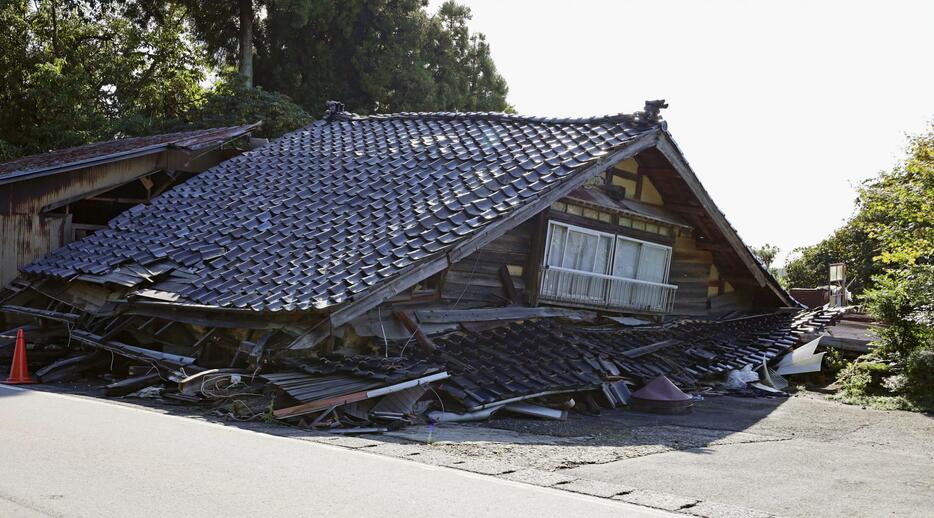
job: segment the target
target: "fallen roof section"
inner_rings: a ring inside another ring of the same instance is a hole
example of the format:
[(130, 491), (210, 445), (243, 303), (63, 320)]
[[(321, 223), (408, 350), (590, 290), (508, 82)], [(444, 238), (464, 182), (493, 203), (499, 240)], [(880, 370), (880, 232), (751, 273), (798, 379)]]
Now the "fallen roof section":
[[(338, 112), (331, 117), (284, 136), (266, 146), (227, 161), (112, 220), (109, 227), (22, 268), (26, 273), (144, 288), (179, 296), (174, 302), (263, 311), (291, 311), (329, 308), (353, 300), (358, 303), (355, 314), (343, 313), (344, 322), (425, 277), (434, 274), (542, 210), (606, 166), (652, 145), (661, 122), (644, 114), (581, 119), (544, 119), (501, 114), (410, 114), (364, 117)], [(170, 280), (147, 286), (147, 271), (171, 272)]]
[(701, 380), (772, 360), (798, 344), (802, 335), (829, 324), (839, 317), (840, 311), (821, 309), (800, 314), (781, 312), (720, 321), (679, 321), (668, 325), (632, 328), (616, 325), (593, 326), (561, 323), (549, 320), (524, 321), (480, 332), (457, 333), (434, 339), (438, 352), (425, 358), (444, 365), (452, 377), (441, 385), (447, 393), (462, 403), (467, 410), (475, 410), (546, 394), (595, 390), (604, 383), (624, 379), (642, 385), (663, 374), (682, 387), (693, 387)]

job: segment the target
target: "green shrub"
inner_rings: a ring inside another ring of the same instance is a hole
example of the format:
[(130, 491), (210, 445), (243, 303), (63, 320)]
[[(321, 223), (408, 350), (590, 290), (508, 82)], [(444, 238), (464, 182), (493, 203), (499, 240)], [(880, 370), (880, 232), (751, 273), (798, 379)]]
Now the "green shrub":
[(905, 372), (906, 382), (903, 388), (904, 393), (915, 400), (922, 401), (929, 401), (934, 399), (934, 350), (930, 349), (920, 349), (914, 351), (909, 355), (906, 363)]
[(892, 368), (886, 363), (872, 359), (861, 359), (848, 365), (840, 371), (837, 378), (845, 394), (852, 396), (878, 395), (885, 394), (884, 380), (893, 374)]
[(263, 125), (254, 134), (261, 137), (275, 138), (311, 123), (315, 119), (287, 96), (280, 93), (265, 90), (260, 87), (249, 88), (244, 85), (242, 78), (231, 71), (227, 72), (208, 95), (204, 104), (195, 118), (201, 119), (196, 124), (207, 127), (239, 125), (262, 121)]
[(17, 147), (1, 139), (0, 140), (0, 161), (10, 160), (19, 156), (22, 155), (21, 150)]

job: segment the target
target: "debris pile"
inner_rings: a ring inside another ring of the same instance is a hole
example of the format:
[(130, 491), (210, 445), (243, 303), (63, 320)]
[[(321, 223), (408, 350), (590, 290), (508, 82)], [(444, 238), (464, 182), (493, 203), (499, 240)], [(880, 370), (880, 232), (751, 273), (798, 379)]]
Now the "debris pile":
[(751, 366), (757, 367), (778, 357), (799, 343), (799, 337), (832, 322), (838, 313), (831, 310), (816, 310), (799, 314), (777, 313), (716, 321), (679, 321), (663, 326), (626, 327), (615, 324), (596, 326), (565, 324), (546, 319), (519, 322), (484, 331), (451, 334), (434, 341), (440, 352), (424, 356), (443, 363), (452, 377), (440, 384), (442, 390), (461, 405), (465, 411), (473, 411), (552, 394), (597, 391), (605, 395), (605, 405), (612, 407), (625, 403), (622, 396), (613, 395), (620, 390), (620, 383), (641, 386), (663, 375), (684, 389), (696, 388), (700, 382)]
[[(740, 371), (753, 374), (752, 385), (776, 391), (788, 386), (781, 376), (820, 367), (821, 353), (815, 354), (816, 340), (786, 356), (780, 357), (838, 319), (842, 310), (821, 309), (804, 312), (781, 312), (715, 321), (685, 320), (659, 325), (626, 326), (612, 319), (585, 319), (560, 311), (541, 317), (494, 323), (477, 331), (466, 325), (430, 337), (420, 332), (410, 316), (404, 321), (416, 327), (409, 339), (369, 345), (369, 354), (319, 351), (294, 354), (287, 347), (296, 338), (283, 328), (252, 332), (139, 315), (97, 316), (65, 302), (31, 296), (28, 305), (7, 304), (0, 308), (20, 324), (1, 335), (6, 338), (25, 328), (38, 381), (48, 383), (78, 379), (105, 380), (100, 392), (107, 397), (157, 397), (180, 404), (201, 404), (236, 419), (276, 419), (320, 429), (350, 433), (377, 432), (423, 420), (440, 421), (480, 420), (500, 411), (546, 419), (566, 419), (569, 410), (588, 412), (625, 405), (649, 411), (688, 411), (694, 399), (683, 392)], [(415, 335), (422, 346), (410, 346)]]

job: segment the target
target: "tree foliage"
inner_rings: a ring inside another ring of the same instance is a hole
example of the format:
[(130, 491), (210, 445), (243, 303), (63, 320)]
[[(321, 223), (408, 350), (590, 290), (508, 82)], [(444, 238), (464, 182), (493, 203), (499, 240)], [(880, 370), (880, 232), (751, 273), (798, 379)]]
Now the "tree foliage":
[[(911, 139), (906, 161), (864, 185), (860, 192), (860, 211), (856, 224), (879, 245), (875, 261), (885, 270), (872, 278), (873, 286), (863, 295), (868, 310), (880, 323), (878, 349), (862, 363), (883, 359), (894, 366), (894, 374), (883, 382), (886, 388), (926, 408), (934, 408), (934, 125), (928, 133)], [(843, 377), (844, 384), (858, 377)], [(848, 370), (857, 371), (860, 367), (856, 365)]]
[(247, 87), (238, 73), (230, 69), (208, 94), (206, 102), (197, 112), (194, 125), (200, 127), (212, 127), (248, 124), (262, 120), (262, 125), (254, 134), (261, 137), (276, 137), (312, 122), (312, 117), (285, 95), (267, 91), (261, 87)]
[(860, 192), (861, 226), (870, 236), (881, 243), (881, 252), (877, 257), (883, 264), (903, 267), (934, 262), (934, 125), (928, 133), (911, 139), (906, 161), (891, 171), (882, 173), (879, 178), (864, 185)]
[(254, 63), (256, 89), (234, 83), (226, 71), (237, 66), (241, 1), (205, 2), (198, 0), (8, 0), (0, 8), (0, 100), (0, 159), (123, 136), (136, 136), (186, 128), (264, 120), (262, 134), (274, 137), (307, 123), (310, 114), (322, 114), (325, 100), (343, 100), (348, 108), (359, 113), (402, 111), (508, 111), (506, 81), (498, 74), (484, 36), (469, 32), (470, 10), (449, 1), (434, 15), (428, 14), (425, 0), (252, 0)]
[(813, 246), (797, 248), (786, 263), (784, 275), (789, 286), (808, 288), (828, 285), (829, 267), (831, 263), (842, 262), (846, 264), (849, 291), (854, 294), (859, 294), (872, 284), (872, 277), (882, 272), (881, 265), (874, 261), (873, 257), (879, 253), (879, 243), (870, 237), (862, 227), (857, 216), (819, 243)]
[(125, 8), (108, 2), (52, 0), (6, 1), (0, 9), (0, 24), (6, 29), (0, 33), (0, 137), (7, 155), (38, 152), (126, 135), (148, 134), (178, 123), (196, 105), (201, 94), (200, 82), (204, 75), (204, 55), (198, 43), (187, 36), (184, 10), (168, 4), (160, 22), (135, 23), (126, 16)]
[(767, 268), (770, 268), (775, 258), (780, 251), (779, 247), (767, 243), (759, 247), (751, 247), (750, 250)]
[[(325, 100), (342, 100), (348, 108), (359, 113), (430, 110), (453, 111), (505, 111), (511, 109), (506, 101), (507, 87), (505, 81), (497, 72), (483, 35), (471, 34), (467, 25), (471, 15), (468, 8), (447, 1), (434, 16), (427, 14), (425, 0), (254, 0), (254, 12), (265, 12), (264, 18), (254, 21), (254, 84), (287, 95), (311, 114), (322, 113)], [(219, 64), (236, 65), (238, 35), (238, 10), (235, 2), (202, 2), (186, 0), (197, 32)]]

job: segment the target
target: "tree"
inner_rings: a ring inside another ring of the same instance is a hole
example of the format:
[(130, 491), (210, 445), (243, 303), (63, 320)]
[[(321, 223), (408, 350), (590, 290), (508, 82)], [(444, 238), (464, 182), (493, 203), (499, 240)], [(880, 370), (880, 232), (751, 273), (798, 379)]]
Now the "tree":
[(138, 21), (147, 21), (161, 18), (162, 14), (168, 6), (183, 7), (198, 39), (214, 57), (214, 63), (222, 68), (228, 66), (236, 66), (242, 81), (248, 88), (253, 86), (253, 63), (254, 47), (257, 35), (255, 31), (257, 10), (265, 8), (267, 1), (261, 0), (211, 1), (195, 0), (121, 0), (127, 6), (129, 14)]
[(776, 246), (767, 243), (759, 247), (751, 247), (752, 253), (768, 268), (770, 268), (776, 256), (781, 250)]
[(199, 44), (190, 38), (186, 30), (185, 13), (177, 6), (166, 4), (158, 21), (138, 23), (126, 16), (126, 7), (105, 1), (57, 0), (7, 1), (0, 9), (0, 24), (6, 28), (0, 35), (0, 138), (6, 155), (41, 152), (126, 135), (150, 134), (181, 123), (188, 111), (197, 105), (202, 94), (200, 83), (204, 76), (204, 53)]
[(313, 121), (312, 117), (285, 95), (275, 92), (269, 92), (260, 87), (250, 88), (244, 83), (240, 74), (228, 71), (207, 95), (207, 100), (192, 117), (195, 127), (211, 127), (239, 125), (261, 121), (264, 123), (253, 135), (273, 138), (308, 124)]
[(873, 257), (879, 253), (879, 243), (870, 237), (860, 224), (858, 215), (818, 244), (808, 247), (796, 248), (785, 264), (784, 273), (788, 286), (806, 288), (828, 285), (829, 264), (840, 262), (845, 263), (847, 270), (847, 278), (850, 292), (857, 295), (872, 285), (872, 277), (882, 272), (881, 265), (874, 261)]
[(253, 50), (253, 35), (254, 13), (252, 0), (239, 0), (238, 4), (239, 14), (238, 40), (239, 54), (239, 73), (244, 81), (244, 85), (248, 88), (253, 86), (253, 66), (252, 62)]
[[(504, 79), (497, 73), (488, 45), (482, 35), (472, 35), (467, 26), (471, 11), (452, 2), (445, 3), (433, 17), (427, 13), (425, 0), (240, 0), (236, 2), (202, 2), (195, 0), (176, 0), (188, 8), (194, 29), (219, 66), (235, 66), (256, 85), (285, 94), (311, 113), (321, 113), (326, 100), (341, 99), (350, 110), (361, 113), (438, 110), (458, 111), (473, 110), (506, 111), (512, 109), (506, 102), (507, 87)], [(265, 12), (260, 20), (250, 13)], [(252, 48), (246, 43), (252, 37)]]
[[(266, 121), (262, 133), (274, 137), (309, 121), (308, 113), (321, 114), (326, 100), (343, 100), (349, 109), (360, 113), (403, 111), (509, 111), (506, 83), (496, 70), (485, 38), (469, 31), (470, 10), (449, 1), (434, 15), (428, 15), (426, 0), (246, 0), (215, 2), (188, 0), (10, 0), (0, 5), (0, 81), (0, 159), (123, 136), (146, 135), (215, 123), (252, 122), (254, 116)], [(242, 88), (231, 84), (231, 76), (223, 72), (216, 84), (203, 88), (204, 80), (231, 67), (237, 68)]]
[[(881, 324), (876, 330), (880, 337), (877, 349), (867, 357), (842, 371), (841, 376), (845, 389), (855, 393), (866, 392), (867, 387), (880, 386), (907, 398), (921, 408), (934, 409), (934, 125), (927, 133), (911, 139), (906, 159), (892, 170), (865, 184), (860, 190), (857, 226), (879, 245), (874, 261), (884, 269), (882, 273), (873, 277), (873, 285), (862, 297), (871, 315)], [(868, 383), (869, 372), (880, 372), (886, 377), (878, 384)]]

